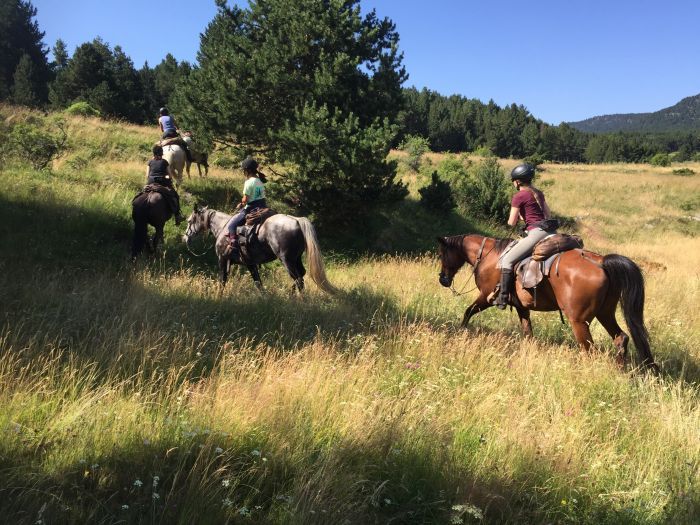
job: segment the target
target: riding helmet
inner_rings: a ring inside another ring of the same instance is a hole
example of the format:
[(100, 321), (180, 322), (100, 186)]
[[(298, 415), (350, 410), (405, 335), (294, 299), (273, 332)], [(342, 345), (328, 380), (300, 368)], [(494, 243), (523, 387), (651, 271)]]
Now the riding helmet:
[(166, 116), (168, 115), (168, 111), (166, 107), (161, 107), (159, 111), (159, 114), (162, 116)]
[(527, 182), (530, 182), (533, 178), (535, 174), (535, 167), (528, 163), (524, 163), (517, 166), (512, 170), (511, 175), (511, 180), (519, 180)]
[(257, 172), (258, 166), (259, 166), (258, 162), (254, 159), (250, 157), (249, 157), (244, 160), (243, 160), (241, 164), (241, 168), (244, 172), (246, 171), (250, 171)]

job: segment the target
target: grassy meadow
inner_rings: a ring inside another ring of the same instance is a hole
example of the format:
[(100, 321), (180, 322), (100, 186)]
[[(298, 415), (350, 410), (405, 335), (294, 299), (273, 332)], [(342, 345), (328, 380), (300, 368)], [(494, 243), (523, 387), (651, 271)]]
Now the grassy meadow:
[[(304, 298), (289, 294), (291, 281), (278, 263), (261, 272), (268, 293), (259, 295), (247, 274), (235, 274), (220, 294), (213, 253), (197, 259), (186, 252), (173, 222), (167, 225), (165, 251), (132, 267), (129, 260), (131, 198), (143, 184), (145, 162), (158, 131), (150, 128), (69, 117), (69, 151), (46, 172), (5, 160), (0, 174), (0, 522), (18, 524), (219, 524), (223, 523), (322, 524), (421, 523), (692, 524), (700, 519), (700, 164), (683, 164), (699, 174), (679, 177), (669, 169), (644, 165), (547, 165), (539, 181), (554, 212), (571, 217), (589, 249), (632, 257), (645, 270), (647, 288), (646, 320), (661, 377), (616, 369), (608, 336), (596, 321), (591, 328), (599, 349), (590, 355), (579, 352), (569, 328), (554, 314), (533, 314), (535, 339), (522, 339), (516, 313), (489, 310), (475, 317), (470, 331), (459, 330), (460, 319), (475, 292), (456, 297), (438, 284), (434, 237), (476, 231), (498, 234), (504, 231), (457, 215), (437, 220), (417, 206), (415, 190), (426, 182), (400, 165), (413, 197), (387, 213), (388, 224), (378, 240), (344, 249), (345, 236), (320, 231), (329, 278), (343, 292), (330, 298), (310, 283)], [(229, 211), (239, 195), (241, 174), (213, 165), (209, 178), (184, 181), (186, 211), (196, 199)], [(456, 277), (456, 287), (469, 289), (466, 270)], [(19, 112), (16, 108), (0, 107), (0, 118)], [(519, 161), (505, 158), (501, 163), (507, 171)], [(444, 157), (430, 153), (431, 163)]]

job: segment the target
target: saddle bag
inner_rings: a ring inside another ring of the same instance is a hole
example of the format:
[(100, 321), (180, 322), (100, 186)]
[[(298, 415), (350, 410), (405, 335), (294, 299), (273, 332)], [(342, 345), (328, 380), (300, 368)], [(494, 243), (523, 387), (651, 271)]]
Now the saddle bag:
[(583, 240), (578, 235), (554, 234), (545, 238), (535, 245), (532, 254), (532, 259), (536, 261), (543, 261), (555, 254), (574, 249), (583, 248)]

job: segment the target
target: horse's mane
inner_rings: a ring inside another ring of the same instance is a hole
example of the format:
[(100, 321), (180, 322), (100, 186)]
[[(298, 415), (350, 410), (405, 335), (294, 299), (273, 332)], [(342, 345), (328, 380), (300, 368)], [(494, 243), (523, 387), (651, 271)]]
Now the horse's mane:
[[(473, 234), (463, 234), (444, 238), (446, 243), (449, 248), (455, 249), (459, 249), (463, 246), (463, 242), (466, 237)], [(512, 240), (509, 238), (494, 238), (495, 244), (493, 250), (496, 254), (501, 254)]]

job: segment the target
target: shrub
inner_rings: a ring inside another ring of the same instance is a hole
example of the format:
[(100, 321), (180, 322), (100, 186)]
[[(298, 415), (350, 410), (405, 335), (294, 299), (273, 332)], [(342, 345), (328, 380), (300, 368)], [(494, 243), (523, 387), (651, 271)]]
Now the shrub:
[(440, 179), (437, 171), (433, 171), (430, 184), (419, 189), (420, 199), (420, 204), (424, 206), (428, 210), (442, 214), (447, 214), (456, 207), (456, 204), (451, 187), (449, 183)]
[(670, 165), (670, 156), (666, 153), (658, 153), (649, 158), (649, 163), (656, 166), (660, 166), (665, 167)]
[(675, 169), (671, 172), (676, 175), (686, 176), (690, 176), (695, 174), (695, 171), (689, 168), (678, 168), (680, 169)]
[(537, 169), (541, 170), (540, 165), (547, 161), (546, 160), (543, 155), (536, 153), (523, 158), (523, 162), (528, 163), (532, 165)]
[[(10, 149), (19, 158), (31, 164), (33, 168), (39, 170), (47, 168), (52, 161), (61, 156), (65, 149), (67, 138), (64, 121), (58, 119), (49, 125), (43, 122), (37, 125), (29, 121), (19, 123), (15, 125), (9, 135)], [(46, 129), (56, 129), (57, 133), (51, 133)]]
[(430, 151), (429, 142), (426, 138), (414, 135), (407, 135), (398, 148), (408, 154), (406, 162), (410, 168), (417, 172), (420, 167), (421, 161), (424, 154)]
[(474, 155), (483, 157), (487, 158), (489, 157), (493, 157), (493, 153), (489, 147), (485, 146), (478, 146), (473, 152)]
[(510, 208), (510, 184), (496, 158), (490, 157), (485, 159), (480, 163), (472, 168), (470, 175), (458, 195), (458, 201), (468, 214), (476, 218), (500, 222), (507, 221)]
[(86, 102), (81, 101), (73, 104), (63, 111), (65, 113), (73, 116), (92, 117), (100, 117), (101, 115), (99, 111)]

